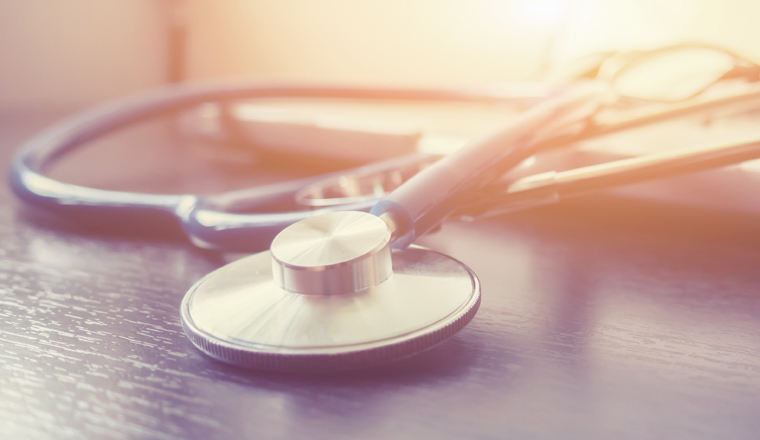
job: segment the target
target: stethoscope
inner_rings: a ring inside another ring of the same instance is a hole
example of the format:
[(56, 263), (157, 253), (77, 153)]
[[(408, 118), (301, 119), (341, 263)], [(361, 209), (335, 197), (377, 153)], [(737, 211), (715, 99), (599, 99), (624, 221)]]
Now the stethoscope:
[[(537, 152), (593, 137), (704, 111), (740, 105), (760, 100), (760, 88), (711, 100), (690, 101), (647, 114), (603, 124), (593, 120), (614, 98), (606, 86), (591, 82), (536, 104), (497, 132), (442, 158), (418, 154), (327, 175), (211, 196), (187, 195), (155, 195), (100, 190), (63, 183), (42, 175), (55, 160), (90, 140), (140, 120), (207, 102), (257, 98), (333, 98), (369, 100), (504, 101), (500, 94), (427, 90), (243, 86), (169, 88), (110, 104), (69, 119), (31, 139), (14, 158), (8, 181), (15, 194), (27, 204), (77, 221), (98, 217), (117, 224), (144, 223), (175, 219), (195, 244), (209, 248), (232, 250), (271, 249), (236, 261), (209, 274), (192, 287), (181, 302), (181, 320), (186, 333), (199, 349), (218, 360), (247, 367), (288, 371), (314, 371), (351, 368), (404, 358), (440, 343), (467, 325), (480, 305), (480, 280), (461, 261), (411, 244), (448, 218), (498, 213), (556, 201), (565, 196), (595, 189), (720, 166), (760, 157), (760, 140), (645, 156), (562, 172), (544, 173), (505, 183), (503, 174)], [(319, 197), (347, 177), (375, 189), (368, 195), (355, 195), (346, 203)], [(245, 213), (262, 205), (285, 199), (303, 199), (320, 208), (272, 213)], [(376, 189), (400, 172), (412, 176), (378, 201)]]

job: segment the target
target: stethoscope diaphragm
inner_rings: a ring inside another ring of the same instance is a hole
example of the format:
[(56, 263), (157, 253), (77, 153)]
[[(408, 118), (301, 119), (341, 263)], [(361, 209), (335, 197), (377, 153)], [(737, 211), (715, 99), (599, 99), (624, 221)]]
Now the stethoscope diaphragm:
[[(231, 263), (209, 274), (190, 289), (182, 302), (181, 313), (183, 328), (194, 344), (205, 353), (221, 361), (245, 367), (269, 370), (306, 372), (346, 369), (378, 364), (410, 356), (442, 342), (464, 327), (476, 313), (480, 302), (480, 284), (474, 273), (459, 261), (434, 251), (418, 247), (392, 251), (392, 274), (375, 285), (354, 291), (328, 294), (294, 292), (277, 277), (277, 267), (282, 263), (272, 259), (272, 251), (256, 254)], [(332, 250), (332, 255), (348, 252), (336, 240), (367, 248), (366, 228), (361, 223), (366, 218), (378, 218), (367, 213), (333, 213), (338, 220), (327, 226), (319, 223), (316, 234), (323, 234), (328, 238), (314, 250), (314, 238), (308, 251), (313, 255)], [(338, 228), (355, 230), (357, 235), (336, 232)], [(324, 267), (310, 266), (304, 272), (319, 272)], [(347, 215), (359, 216), (359, 220), (345, 221)], [(335, 268), (342, 269), (346, 261), (336, 261)], [(302, 239), (305, 231), (296, 229), (294, 233)]]

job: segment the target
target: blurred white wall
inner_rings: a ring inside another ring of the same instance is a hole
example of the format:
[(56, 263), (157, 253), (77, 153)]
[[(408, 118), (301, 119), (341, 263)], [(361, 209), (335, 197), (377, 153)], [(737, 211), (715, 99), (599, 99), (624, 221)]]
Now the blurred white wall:
[(760, 27), (757, 22), (760, 17), (760, 1), (756, 0), (568, 0), (573, 4), (568, 19), (568, 25), (554, 55), (557, 60), (566, 60), (592, 51), (612, 49), (622, 50), (655, 48), (662, 45), (685, 42), (706, 42), (721, 45), (739, 52), (756, 60), (760, 60)]
[(253, 75), (257, 77), (307, 81), (337, 81), (354, 83), (437, 84), (490, 82), (529, 76), (535, 69), (555, 20), (514, 20), (515, 16), (524, 15), (523, 2), (508, 0), (230, 0), (212, 3), (201, 0), (190, 0), (189, 9), (193, 28), (190, 70), (192, 77), (205, 78), (232, 73)]
[(544, 59), (560, 62), (594, 50), (644, 48), (684, 41), (718, 42), (760, 60), (759, 0), (64, 0), (0, 0), (0, 109), (81, 106), (165, 83), (168, 66), (168, 5), (182, 5), (189, 28), (187, 71), (189, 80), (237, 76), (271, 80), (420, 85), (480, 84), (532, 78)]
[(237, 75), (307, 81), (345, 81), (355, 83), (451, 84), (492, 82), (531, 78), (548, 52), (548, 61), (562, 62), (595, 50), (647, 48), (687, 41), (714, 42), (760, 59), (759, 0), (302, 0), (226, 0), (220, 1), (188, 0), (192, 24), (190, 74), (195, 78)]
[(162, 0), (0, 0), (0, 110), (48, 108), (70, 108), (92, 103), (160, 84), (166, 79), (166, 62), (165, 14), (161, 14)]

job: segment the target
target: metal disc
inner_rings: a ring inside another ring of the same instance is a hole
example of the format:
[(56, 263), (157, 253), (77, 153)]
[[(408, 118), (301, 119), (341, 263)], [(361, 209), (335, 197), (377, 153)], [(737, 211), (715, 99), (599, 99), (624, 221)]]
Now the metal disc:
[(365, 212), (338, 211), (326, 213), (303, 220), (287, 227), (275, 238), (270, 247), (274, 280), (277, 285), (288, 291), (304, 294), (337, 295), (360, 291), (380, 284), (392, 275), (391, 234), (386, 223), (378, 217)]
[(267, 251), (233, 262), (209, 274), (194, 285), (184, 297), (181, 307), (182, 324), (187, 335), (201, 351), (219, 360), (244, 367), (270, 370), (307, 372), (345, 369), (377, 364), (409, 356), (438, 344), (462, 329), (474, 316), (480, 304), (480, 284), (474, 273), (461, 262), (440, 253), (417, 247), (393, 252), (393, 275), (379, 285), (353, 293), (337, 295), (320, 295), (293, 293), (278, 287), (273, 280), (271, 254)]

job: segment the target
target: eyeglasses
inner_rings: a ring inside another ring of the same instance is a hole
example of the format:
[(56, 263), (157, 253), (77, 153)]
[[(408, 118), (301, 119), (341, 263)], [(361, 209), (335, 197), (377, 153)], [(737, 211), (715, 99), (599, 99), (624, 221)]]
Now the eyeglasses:
[(580, 58), (549, 74), (549, 79), (566, 82), (585, 79), (600, 79), (608, 81), (620, 97), (635, 100), (662, 102), (676, 102), (695, 97), (718, 83), (728, 80), (739, 80), (747, 82), (754, 82), (760, 80), (760, 64), (721, 47), (704, 44), (681, 44), (645, 51), (611, 51), (594, 53)]

